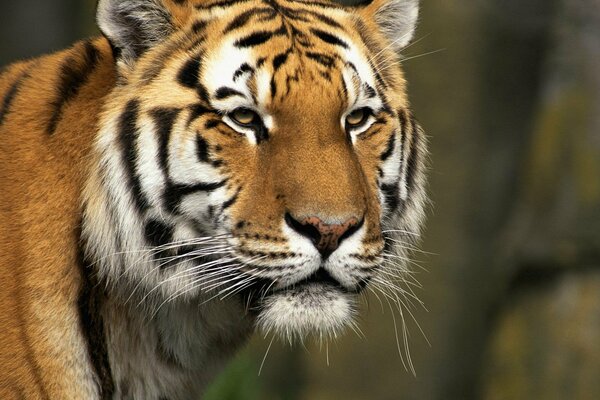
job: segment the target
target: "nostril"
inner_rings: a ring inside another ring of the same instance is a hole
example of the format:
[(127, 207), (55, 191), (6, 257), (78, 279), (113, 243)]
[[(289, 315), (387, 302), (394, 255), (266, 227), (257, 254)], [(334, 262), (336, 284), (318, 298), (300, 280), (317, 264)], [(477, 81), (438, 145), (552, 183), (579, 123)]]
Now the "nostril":
[(359, 221), (360, 222), (354, 223), (350, 222), (346, 222), (347, 227), (345, 231), (339, 238), (338, 241), (340, 243), (347, 238), (351, 236), (355, 233), (363, 226), (364, 222), (364, 218)]
[(286, 213), (285, 218), (287, 225), (300, 234), (310, 239), (321, 254), (324, 260), (340, 246), (341, 242), (358, 231), (364, 223), (364, 219), (359, 221), (357, 218), (351, 218), (341, 224), (326, 224), (321, 219), (316, 216), (305, 218), (300, 222), (288, 213)]
[(304, 236), (310, 239), (317, 248), (321, 240), (321, 234), (317, 228), (313, 225), (299, 222), (295, 219), (289, 213), (285, 213), (285, 220), (289, 227)]

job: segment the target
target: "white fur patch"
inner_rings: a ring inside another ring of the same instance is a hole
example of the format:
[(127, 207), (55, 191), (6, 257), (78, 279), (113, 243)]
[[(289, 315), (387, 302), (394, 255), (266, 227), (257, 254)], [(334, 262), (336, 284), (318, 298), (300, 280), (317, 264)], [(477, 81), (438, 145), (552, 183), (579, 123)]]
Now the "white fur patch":
[(265, 332), (272, 332), (290, 341), (299, 338), (301, 339), (312, 334), (318, 337), (332, 338), (338, 334), (352, 322), (354, 313), (353, 296), (345, 294), (329, 285), (317, 284), (307, 284), (297, 288), (288, 289), (271, 295), (265, 299), (257, 323), (258, 327)]
[(392, 43), (392, 47), (397, 50), (404, 48), (413, 38), (419, 14), (419, 0), (391, 0), (386, 2), (383, 6), (376, 11), (375, 18), (382, 32)]

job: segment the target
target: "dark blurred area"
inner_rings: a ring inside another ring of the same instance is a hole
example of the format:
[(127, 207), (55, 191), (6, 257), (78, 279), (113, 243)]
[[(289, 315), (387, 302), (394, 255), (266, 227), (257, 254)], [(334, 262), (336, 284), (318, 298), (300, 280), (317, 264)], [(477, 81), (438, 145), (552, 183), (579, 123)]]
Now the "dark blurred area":
[[(208, 393), (207, 399), (268, 400), (523, 399), (599, 399), (600, 395), (600, 4), (599, 0), (456, 0), (422, 2), (421, 19), (415, 42), (402, 52), (413, 109), (430, 137), (430, 191), (432, 202), (421, 251), (413, 253), (414, 271), (423, 288), (413, 288), (425, 305), (404, 308), (408, 345), (416, 376), (411, 373), (400, 316), (375, 297), (364, 298), (360, 324), (364, 337), (351, 332), (328, 346), (308, 342), (294, 347), (257, 336)], [(94, 35), (94, 0), (0, 1), (0, 64), (55, 51), (82, 37)]]

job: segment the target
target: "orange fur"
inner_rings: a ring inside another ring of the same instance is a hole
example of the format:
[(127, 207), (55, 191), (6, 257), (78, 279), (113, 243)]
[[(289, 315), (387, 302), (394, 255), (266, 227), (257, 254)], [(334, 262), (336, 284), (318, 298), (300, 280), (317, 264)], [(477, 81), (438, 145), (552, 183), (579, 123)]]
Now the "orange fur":
[(90, 158), (91, 145), (95, 134), (98, 115), (104, 97), (114, 84), (115, 73), (108, 43), (103, 38), (93, 42), (100, 52), (101, 61), (89, 80), (82, 88), (75, 101), (65, 105), (63, 117), (54, 136), (45, 133), (48, 107), (54, 100), (59, 68), (64, 60), (82, 53), (82, 44), (75, 45), (72, 49), (13, 66), (0, 80), (0, 99), (22, 72), (29, 71), (31, 77), (23, 81), (0, 127), (0, 311), (0, 399), (10, 399), (20, 393), (24, 398), (58, 399), (81, 398), (80, 382), (83, 374), (89, 373), (87, 355), (80, 338), (77, 310), (80, 276), (76, 263), (81, 189)]
[[(236, 16), (257, 4), (252, 1), (235, 6), (234, 12), (220, 16), (207, 30), (205, 44), (188, 49), (197, 39), (188, 35), (195, 20), (193, 6), (211, 4), (205, 0), (184, 2), (164, 1), (177, 31), (134, 63), (116, 62), (107, 38), (77, 43), (71, 49), (11, 66), (0, 77), (0, 139), (0, 366), (0, 399), (24, 398), (57, 399), (95, 398), (99, 396), (95, 373), (83, 335), (78, 306), (83, 285), (79, 247), (82, 219), (82, 192), (87, 188), (88, 211), (92, 216), (101, 207), (100, 174), (93, 174), (101, 156), (93, 150), (101, 119), (120, 115), (127, 101), (134, 96), (141, 105), (140, 115), (158, 106), (185, 109), (199, 100), (195, 91), (173, 83), (184, 62), (201, 47), (208, 53), (222, 41), (220, 33)], [(245, 137), (224, 126), (204, 130), (208, 117), (197, 118), (181, 138), (193, 140), (199, 132), (210, 145), (210, 154), (224, 161), (223, 171), (234, 177), (227, 187), (230, 196), (239, 191), (239, 200), (231, 209), (232, 221), (246, 221), (234, 233), (240, 237), (240, 249), (250, 254), (282, 238), (280, 222), (287, 211), (306, 219), (318, 215), (341, 221), (331, 231), (342, 226), (342, 222), (366, 218), (365, 258), (383, 250), (381, 223), (382, 207), (377, 190), (381, 157), (399, 128), (396, 120), (375, 133), (364, 132), (354, 147), (338, 118), (348, 108), (341, 74), (328, 76), (316, 67), (306, 67), (304, 59), (294, 54), (276, 74), (272, 84), (284, 88), (292, 76), (303, 85), (289, 88), (264, 107), (278, 123), (269, 140), (257, 150)], [(385, 0), (378, 0), (356, 12), (328, 11), (354, 43), (361, 43), (361, 49), (388, 84), (387, 105), (405, 121), (411, 118), (401, 68), (387, 65), (398, 57), (378, 29), (373, 15)], [(415, 208), (415, 215), (398, 217), (404, 225), (417, 232), (423, 201), (421, 159), (415, 167), (416, 195), (406, 203)], [(425, 145), (416, 138), (420, 132), (414, 120), (412, 126), (402, 126), (406, 142), (403, 157), (408, 160), (408, 147), (416, 147), (415, 154), (422, 159)], [(268, 49), (251, 49), (256, 59), (285, 51), (289, 42), (274, 38)], [(70, 86), (61, 81), (65, 67), (79, 80)], [(327, 45), (316, 41), (317, 50), (327, 53)], [(252, 31), (252, 25), (240, 30), (240, 37)], [(277, 29), (277, 22), (262, 29)], [(391, 120), (392, 111), (384, 119)]]

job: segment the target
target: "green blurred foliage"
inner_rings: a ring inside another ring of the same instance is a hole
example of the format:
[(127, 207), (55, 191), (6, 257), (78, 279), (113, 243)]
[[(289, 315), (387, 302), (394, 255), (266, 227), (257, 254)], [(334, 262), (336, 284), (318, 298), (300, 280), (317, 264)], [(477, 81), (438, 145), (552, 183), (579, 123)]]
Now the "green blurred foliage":
[(205, 400), (251, 400), (264, 398), (264, 392), (261, 386), (261, 381), (255, 378), (256, 374), (256, 369), (250, 354), (244, 353), (236, 357), (236, 358), (221, 375), (205, 395)]

